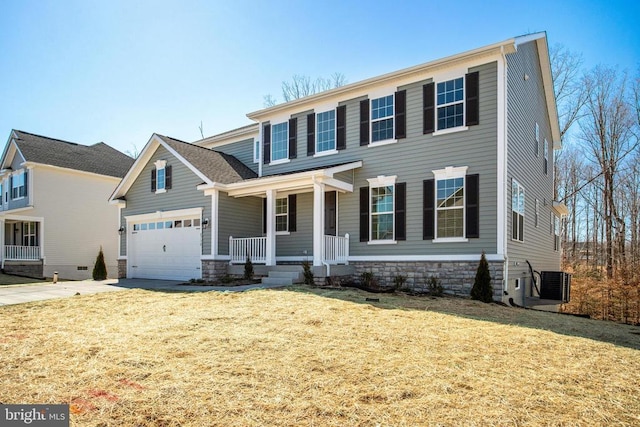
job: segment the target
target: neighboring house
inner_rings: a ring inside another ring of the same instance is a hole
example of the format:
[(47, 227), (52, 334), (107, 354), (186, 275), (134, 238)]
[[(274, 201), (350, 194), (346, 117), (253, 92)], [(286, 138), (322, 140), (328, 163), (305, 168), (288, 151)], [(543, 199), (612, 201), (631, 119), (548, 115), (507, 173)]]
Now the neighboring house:
[(121, 224), (127, 230), (120, 243), (121, 276), (189, 279), (219, 277), (230, 271), (229, 263), (242, 264), (249, 255), (254, 263), (272, 266), (312, 261), (316, 278), (371, 271), (383, 284), (392, 284), (396, 276), (405, 275), (410, 286), (422, 287), (431, 276), (438, 276), (448, 292), (469, 293), (482, 251), (486, 252), (494, 282), (495, 298), (522, 302), (532, 287), (527, 262), (537, 271), (560, 271), (560, 256), (553, 224), (567, 209), (553, 200), (553, 152), (561, 145), (546, 36), (538, 32), (355, 83), (248, 114), (255, 124), (189, 144), (155, 134), (110, 199), (121, 208)]
[(58, 272), (60, 278), (71, 279), (90, 279), (98, 251), (103, 248), (109, 277), (117, 277), (118, 209), (107, 202), (114, 188), (132, 165), (133, 159), (103, 143), (86, 146), (37, 135), (13, 129), (2, 156), (0, 175), (0, 241), (3, 247), (0, 252), (3, 270), (8, 273), (36, 277), (52, 277), (54, 272)]

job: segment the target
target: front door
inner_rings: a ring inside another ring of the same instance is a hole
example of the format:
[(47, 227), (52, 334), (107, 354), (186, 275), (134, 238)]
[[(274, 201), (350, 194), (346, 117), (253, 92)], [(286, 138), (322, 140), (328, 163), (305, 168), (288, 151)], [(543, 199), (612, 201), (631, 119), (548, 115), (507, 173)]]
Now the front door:
[(325, 192), (325, 198), (324, 203), (325, 207), (324, 218), (325, 216), (324, 234), (327, 235), (336, 236), (337, 228), (336, 230), (337, 208), (337, 191), (331, 191), (329, 192)]

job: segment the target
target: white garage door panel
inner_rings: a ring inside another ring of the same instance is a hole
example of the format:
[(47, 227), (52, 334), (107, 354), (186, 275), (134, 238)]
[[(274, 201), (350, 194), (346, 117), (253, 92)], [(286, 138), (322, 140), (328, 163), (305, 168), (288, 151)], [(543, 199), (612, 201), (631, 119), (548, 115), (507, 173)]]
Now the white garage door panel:
[(194, 278), (201, 278), (201, 227), (185, 227), (179, 228), (132, 231), (130, 238), (130, 276), (134, 278), (142, 278), (180, 280), (188, 280)]

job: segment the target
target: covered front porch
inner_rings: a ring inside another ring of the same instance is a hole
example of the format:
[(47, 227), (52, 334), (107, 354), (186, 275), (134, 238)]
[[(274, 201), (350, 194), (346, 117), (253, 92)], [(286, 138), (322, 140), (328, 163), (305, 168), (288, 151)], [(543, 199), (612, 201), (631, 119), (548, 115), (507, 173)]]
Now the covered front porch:
[[(331, 265), (348, 265), (350, 238), (349, 233), (340, 233), (338, 220), (340, 195), (353, 192), (353, 170), (362, 166), (362, 160), (338, 165), (300, 172), (264, 177), (210, 189), (204, 189), (206, 193), (224, 192), (218, 197), (226, 197), (238, 200), (245, 198), (262, 199), (262, 209), (251, 213), (251, 221), (262, 225), (262, 234), (243, 234), (244, 224), (237, 224), (228, 235), (228, 256), (230, 265), (244, 264), (248, 258), (255, 264), (267, 267), (279, 264), (298, 264), (307, 261), (316, 268), (323, 267), (322, 271), (327, 271)], [(218, 223), (224, 222), (224, 218), (218, 218)], [(225, 256), (223, 248), (219, 255)]]
[(2, 256), (3, 266), (5, 261), (38, 261), (42, 259), (41, 239), (42, 227), (42, 221), (38, 220), (33, 220), (29, 219), (5, 219), (1, 227), (2, 233), (1, 239), (2, 243), (2, 249), (1, 254)]

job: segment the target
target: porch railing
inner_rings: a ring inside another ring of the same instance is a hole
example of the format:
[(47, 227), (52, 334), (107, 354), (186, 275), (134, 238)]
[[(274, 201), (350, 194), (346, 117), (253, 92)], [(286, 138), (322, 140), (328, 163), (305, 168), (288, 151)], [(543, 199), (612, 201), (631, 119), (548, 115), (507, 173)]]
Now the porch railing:
[(324, 262), (331, 264), (348, 264), (349, 248), (349, 233), (344, 236), (338, 236), (324, 235), (324, 243), (325, 251)]
[(5, 245), (4, 248), (4, 260), (38, 260), (41, 258), (40, 253), (40, 246), (27, 246)]
[(245, 263), (248, 256), (251, 259), (252, 263), (266, 263), (266, 245), (267, 241), (266, 237), (234, 238), (230, 235), (229, 242), (230, 264), (236, 264)]

